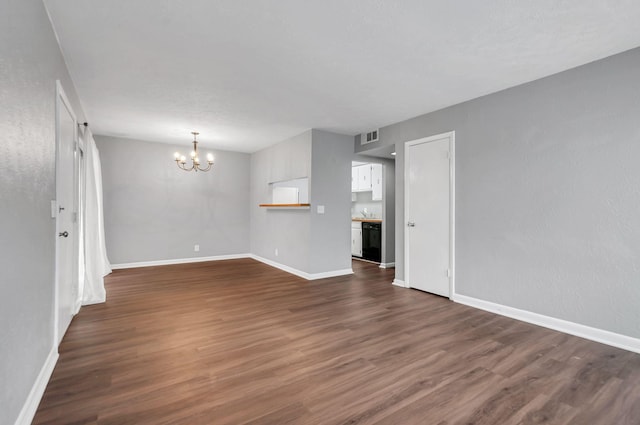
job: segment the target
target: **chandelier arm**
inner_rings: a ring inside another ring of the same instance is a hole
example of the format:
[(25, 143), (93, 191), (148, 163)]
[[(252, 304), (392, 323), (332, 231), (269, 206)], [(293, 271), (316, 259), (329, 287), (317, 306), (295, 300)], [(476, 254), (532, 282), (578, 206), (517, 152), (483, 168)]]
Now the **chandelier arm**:
[(186, 171), (192, 171), (194, 167), (193, 166), (193, 165), (189, 168), (186, 167), (185, 164), (179, 163), (177, 163), (178, 167), (183, 170)]
[(212, 167), (213, 163), (208, 163), (208, 164), (207, 168), (202, 168), (198, 166), (197, 169), (200, 171), (204, 172), (209, 171)]

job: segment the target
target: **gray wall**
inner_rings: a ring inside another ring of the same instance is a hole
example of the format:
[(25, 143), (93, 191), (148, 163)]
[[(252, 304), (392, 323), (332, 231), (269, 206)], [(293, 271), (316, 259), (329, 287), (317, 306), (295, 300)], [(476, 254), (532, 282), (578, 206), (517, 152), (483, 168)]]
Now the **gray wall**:
[[(251, 155), (251, 253), (306, 273), (319, 273), (350, 269), (350, 179), (353, 137), (316, 130), (310, 130)], [(311, 209), (297, 210), (277, 210), (257, 207), (262, 203), (270, 203), (269, 183), (309, 176)], [(317, 214), (317, 205), (325, 205), (325, 214)]]
[(50, 218), (50, 200), (55, 199), (55, 80), (60, 79), (79, 121), (85, 119), (42, 2), (38, 0), (3, 1), (0, 7), (0, 155), (3, 159), (0, 169), (0, 264), (3, 273), (0, 282), (0, 392), (0, 424), (14, 423), (53, 345), (54, 277), (55, 243), (55, 221)]
[[(269, 183), (311, 176), (311, 157), (312, 131), (310, 130), (299, 135), (262, 150), (251, 155), (251, 199), (249, 207), (251, 218), (251, 253), (305, 272), (309, 271), (310, 246), (310, 210), (273, 210), (259, 207), (258, 204), (271, 202)], [(311, 202), (313, 202), (313, 193), (311, 193)], [(278, 256), (274, 255), (278, 248)]]
[[(313, 129), (312, 142), (312, 165), (311, 188), (310, 192), (312, 205), (311, 212), (310, 265), (309, 272), (316, 273), (338, 270), (351, 269), (351, 218), (350, 214), (351, 206), (351, 156), (353, 152), (353, 137)], [(317, 205), (325, 206), (325, 214), (317, 214)]]
[[(453, 130), (456, 134), (456, 275), (457, 293), (634, 337), (640, 337), (640, 286), (638, 280), (640, 241), (640, 169), (637, 162), (640, 157), (640, 77), (640, 48), (549, 77), (380, 129), (381, 141), (367, 149), (395, 143), (397, 152), (396, 193), (396, 277), (403, 279), (404, 142)], [(356, 139), (356, 151), (363, 150)]]
[[(100, 136), (94, 136), (101, 156), (103, 177), (105, 230), (107, 250), (110, 261), (114, 264), (235, 254), (245, 254), (249, 252), (249, 172), (250, 156), (246, 154), (200, 148), (203, 154), (210, 151), (215, 155), (215, 164), (209, 172), (186, 172), (178, 169), (173, 159), (173, 153), (178, 150), (187, 155), (190, 150), (189, 139), (185, 137), (185, 144), (177, 146), (128, 139)], [(194, 244), (200, 244), (200, 252), (194, 252)]]

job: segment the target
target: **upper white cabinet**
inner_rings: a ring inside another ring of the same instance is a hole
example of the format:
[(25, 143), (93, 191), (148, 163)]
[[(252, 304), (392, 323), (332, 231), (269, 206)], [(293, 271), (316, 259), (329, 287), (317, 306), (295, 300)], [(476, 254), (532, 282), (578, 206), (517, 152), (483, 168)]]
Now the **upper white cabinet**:
[(366, 164), (352, 167), (352, 191), (356, 192), (361, 191), (371, 191), (371, 164)]
[(358, 186), (359, 178), (358, 171), (358, 167), (356, 166), (357, 167), (352, 167), (352, 181), (351, 188), (352, 192), (354, 192), (358, 191)]
[(357, 192), (372, 191), (372, 200), (382, 200), (382, 164), (366, 164), (352, 167), (352, 187), (351, 185), (352, 192)]
[(372, 200), (382, 200), (382, 164), (371, 164), (371, 180)]
[(358, 166), (358, 191), (366, 191), (371, 190), (371, 165), (367, 164), (367, 165)]

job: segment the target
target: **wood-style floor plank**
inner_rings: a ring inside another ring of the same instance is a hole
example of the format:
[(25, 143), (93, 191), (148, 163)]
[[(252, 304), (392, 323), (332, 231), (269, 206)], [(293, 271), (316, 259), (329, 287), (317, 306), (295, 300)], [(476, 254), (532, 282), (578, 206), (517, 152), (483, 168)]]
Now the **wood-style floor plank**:
[(460, 305), (438, 296), (392, 286), (393, 271), (354, 260), (356, 274), (310, 282), (249, 259), (117, 270), (106, 279), (108, 303), (84, 307), (73, 321), (60, 347), (60, 358), (35, 417), (34, 424), (154, 424), (410, 424), (445, 425), (480, 424), (640, 425), (640, 355)]

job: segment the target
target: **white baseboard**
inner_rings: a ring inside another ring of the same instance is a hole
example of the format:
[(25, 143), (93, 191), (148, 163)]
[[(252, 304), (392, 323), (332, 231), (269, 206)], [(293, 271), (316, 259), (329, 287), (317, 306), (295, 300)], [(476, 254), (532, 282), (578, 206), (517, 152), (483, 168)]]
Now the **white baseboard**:
[(250, 254), (231, 254), (229, 255), (224, 255), (204, 257), (198, 257), (178, 259), (161, 260), (153, 261), (138, 262), (114, 264), (110, 265), (112, 269), (122, 269), (153, 266), (168, 265), (201, 262), (248, 258), (252, 258)]
[(337, 270), (327, 272), (317, 273), (307, 273), (291, 267), (268, 259), (252, 254), (250, 254), (250, 258), (252, 258), (263, 263), (295, 275), (303, 278), (307, 280), (314, 280), (345, 275), (353, 274), (353, 270), (351, 268), (347, 269)]
[(619, 348), (638, 353), (640, 353), (640, 339), (635, 338), (579, 324), (556, 318), (535, 313), (458, 294), (454, 294), (453, 301), (497, 314), (555, 330), (587, 339)]
[(385, 268), (395, 268), (395, 262), (391, 262), (387, 263), (380, 263), (380, 265), (379, 267), (384, 269)]
[(56, 347), (53, 347), (40, 371), (15, 423), (15, 425), (27, 425), (31, 424), (50, 378), (57, 362), (59, 355)]
[(325, 272), (308, 274), (308, 279), (311, 280), (323, 279), (326, 278), (342, 276), (346, 275), (350, 275), (354, 273), (352, 268), (348, 268), (346, 269), (336, 270)]
[(167, 265), (191, 263), (200, 262), (225, 260), (247, 258), (251, 258), (308, 280), (313, 280), (339, 276), (353, 274), (352, 268), (319, 273), (307, 273), (274, 261), (252, 254), (246, 254), (237, 254), (203, 257), (198, 257), (178, 259), (163, 260), (140, 262), (113, 264), (111, 266), (112, 269), (123, 269)]
[(398, 286), (403, 288), (407, 288), (406, 283), (402, 280), (398, 279), (394, 279), (392, 283), (394, 286)]

